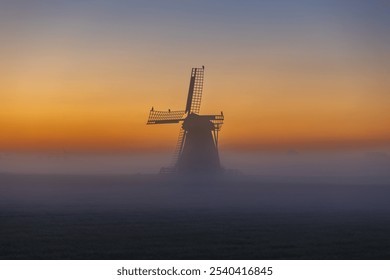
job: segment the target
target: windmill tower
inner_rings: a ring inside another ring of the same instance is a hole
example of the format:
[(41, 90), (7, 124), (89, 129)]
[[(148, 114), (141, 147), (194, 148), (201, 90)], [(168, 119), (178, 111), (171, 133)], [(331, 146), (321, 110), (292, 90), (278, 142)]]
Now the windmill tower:
[(147, 123), (148, 125), (155, 124), (161, 124), (182, 123), (175, 151), (172, 165), (161, 169), (161, 173), (199, 174), (215, 174), (222, 171), (218, 151), (218, 135), (224, 120), (223, 112), (219, 115), (199, 115), (202, 96), (204, 76), (204, 66), (201, 68), (192, 68), (188, 95), (185, 110), (171, 111), (156, 111), (152, 106)]

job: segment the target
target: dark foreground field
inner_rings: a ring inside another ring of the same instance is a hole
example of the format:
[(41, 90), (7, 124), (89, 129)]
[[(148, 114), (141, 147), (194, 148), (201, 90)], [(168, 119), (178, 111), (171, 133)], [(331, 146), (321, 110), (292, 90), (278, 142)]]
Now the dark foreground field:
[(7, 259), (390, 259), (390, 213), (389, 208), (390, 186), (386, 181), (369, 178), (355, 181), (336, 179), (330, 180), (312, 179), (308, 180), (245, 178), (210, 182), (175, 182), (152, 176), (43, 176), (0, 175), (0, 259)]

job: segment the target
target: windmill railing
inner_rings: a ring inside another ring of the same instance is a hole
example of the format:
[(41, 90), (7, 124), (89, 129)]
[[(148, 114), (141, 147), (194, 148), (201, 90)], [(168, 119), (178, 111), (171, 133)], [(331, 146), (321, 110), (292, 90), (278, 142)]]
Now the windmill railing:
[(222, 112), (220, 115), (205, 115), (204, 117), (208, 118), (213, 124), (214, 126), (214, 130), (220, 131), (218, 130), (220, 130), (222, 126), (224, 121), (224, 116)]

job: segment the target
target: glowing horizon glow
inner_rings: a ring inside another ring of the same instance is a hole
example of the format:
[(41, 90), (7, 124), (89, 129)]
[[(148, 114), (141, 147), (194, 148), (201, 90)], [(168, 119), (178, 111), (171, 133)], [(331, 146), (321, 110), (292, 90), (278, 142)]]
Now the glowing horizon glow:
[[(348, 2), (319, 1), (318, 6), (298, 0), (296, 9), (283, 0), (278, 4), (260, 4), (250, 0), (241, 6), (229, 1), (224, 5), (201, 3), (182, 4), (176, 1), (168, 1), (169, 8), (155, 2), (151, 9), (137, 0), (129, 4), (86, 3), (47, 4), (31, 8), (27, 1), (24, 5), (8, 3), (0, 11), (1, 34), (5, 42), (0, 48), (0, 151), (80, 150), (103, 151), (142, 151), (169, 150), (174, 147), (180, 125), (145, 126), (148, 110), (153, 106), (157, 109), (184, 109), (191, 67), (206, 65), (205, 84), (201, 114), (224, 112), (226, 119), (220, 138), (221, 149), (245, 150), (362, 148), (390, 146), (390, 81), (388, 77), (390, 66), (390, 42), (386, 12), (390, 8), (387, 4), (361, 2), (351, 10)], [(201, 19), (191, 13), (194, 8)]]

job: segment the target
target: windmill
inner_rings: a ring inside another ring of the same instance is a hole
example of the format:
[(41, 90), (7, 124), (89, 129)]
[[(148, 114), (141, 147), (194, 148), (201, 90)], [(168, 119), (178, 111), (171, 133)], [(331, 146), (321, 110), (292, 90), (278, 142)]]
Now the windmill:
[(185, 110), (171, 111), (158, 111), (153, 108), (150, 111), (147, 125), (158, 124), (163, 124), (182, 123), (171, 167), (162, 167), (160, 173), (203, 174), (214, 174), (222, 171), (219, 158), (218, 147), (218, 135), (224, 120), (224, 116), (222, 112), (218, 115), (199, 115), (202, 96), (204, 76), (204, 65), (200, 68), (192, 68), (188, 95)]

